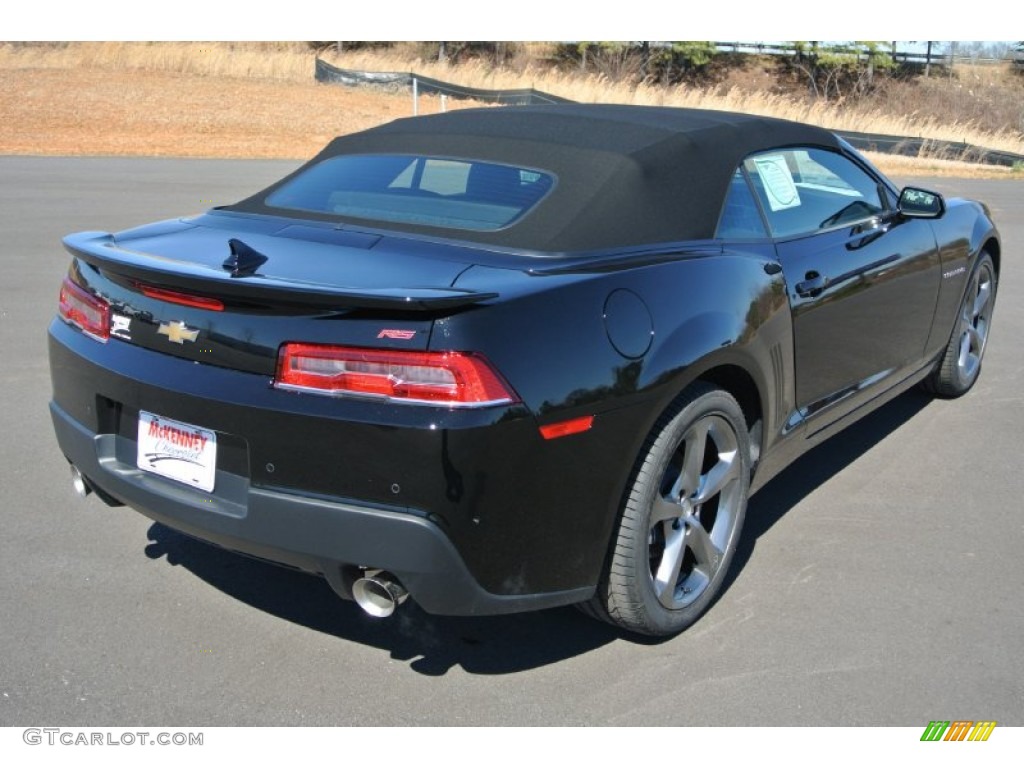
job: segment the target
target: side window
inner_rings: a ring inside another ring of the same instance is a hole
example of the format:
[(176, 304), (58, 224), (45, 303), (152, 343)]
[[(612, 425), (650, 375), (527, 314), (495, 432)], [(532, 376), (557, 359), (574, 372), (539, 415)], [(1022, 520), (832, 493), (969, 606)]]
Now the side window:
[(739, 168), (732, 178), (717, 228), (716, 237), (720, 239), (740, 239), (763, 238), (768, 235), (756, 201), (742, 172)]
[(886, 210), (888, 204), (880, 195), (878, 182), (864, 170), (841, 154), (821, 149), (785, 149), (755, 155), (745, 160), (745, 167), (752, 181), (774, 237), (784, 237), (811, 233), (868, 219)]

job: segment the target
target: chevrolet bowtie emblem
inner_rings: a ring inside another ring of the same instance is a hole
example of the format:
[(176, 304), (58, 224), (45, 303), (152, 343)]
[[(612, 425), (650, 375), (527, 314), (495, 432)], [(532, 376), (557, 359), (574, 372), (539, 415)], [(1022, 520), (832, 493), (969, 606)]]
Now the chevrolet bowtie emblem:
[(199, 329), (189, 329), (184, 323), (177, 321), (167, 323), (161, 323), (158, 330), (158, 333), (167, 337), (169, 341), (181, 345), (185, 341), (194, 342), (199, 334)]

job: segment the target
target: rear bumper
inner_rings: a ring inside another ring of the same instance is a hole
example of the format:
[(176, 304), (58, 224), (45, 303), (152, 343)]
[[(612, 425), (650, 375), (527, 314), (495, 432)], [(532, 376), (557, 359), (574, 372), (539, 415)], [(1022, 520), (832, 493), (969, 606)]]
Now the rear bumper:
[(498, 595), (485, 591), (473, 577), (447, 536), (430, 520), (406, 512), (309, 497), (270, 489), (251, 487), (244, 478), (218, 470), (217, 484), (242, 501), (237, 504), (140, 470), (126, 459), (134, 454), (135, 444), (115, 434), (94, 434), (51, 401), (50, 409), (59, 445), (67, 458), (96, 486), (155, 521), (224, 548), (322, 574), (342, 596), (349, 596), (351, 579), (358, 566), (381, 568), (394, 574), (426, 612), (444, 615), (468, 615), (509, 613), (571, 604), (591, 597), (593, 587), (540, 594)]
[[(598, 457), (606, 456), (605, 437), (541, 441), (532, 416), (520, 410), (414, 412), (274, 390), (265, 376), (199, 364), (115, 341), (102, 345), (56, 319), (50, 326), (49, 342), (53, 397), (50, 407), (59, 447), (95, 487), (167, 526), (225, 548), (323, 575), (343, 597), (360, 566), (391, 571), (426, 611), (444, 615), (511, 613), (579, 602), (593, 595), (609, 532), (602, 529), (603, 509), (594, 501), (611, 495), (601, 482), (563, 481), (568, 470), (604, 480)], [(139, 409), (216, 431), (218, 438), (217, 472), (212, 494), (138, 469), (136, 435)], [(582, 526), (576, 505), (581, 505), (594, 522)]]

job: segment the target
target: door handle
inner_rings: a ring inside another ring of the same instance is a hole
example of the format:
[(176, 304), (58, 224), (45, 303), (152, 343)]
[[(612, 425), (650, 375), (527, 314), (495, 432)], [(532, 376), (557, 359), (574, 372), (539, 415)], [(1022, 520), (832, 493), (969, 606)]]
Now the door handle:
[(815, 271), (808, 271), (805, 276), (805, 280), (796, 285), (796, 291), (799, 296), (806, 298), (816, 297), (822, 293), (829, 284), (829, 279)]

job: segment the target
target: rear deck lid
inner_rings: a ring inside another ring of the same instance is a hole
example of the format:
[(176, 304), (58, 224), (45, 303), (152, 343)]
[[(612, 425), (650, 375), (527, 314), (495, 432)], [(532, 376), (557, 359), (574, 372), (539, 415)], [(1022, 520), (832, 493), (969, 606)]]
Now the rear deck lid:
[(289, 341), (425, 350), (435, 316), (493, 298), (495, 294), (453, 289), (452, 284), (471, 262), (446, 258), (443, 251), (420, 249), (371, 233), (247, 217), (205, 216), (196, 220), (166, 222), (116, 234), (89, 232), (68, 236), (63, 243), (76, 259), (72, 266), (73, 280), (111, 303), (111, 338), (200, 362), (273, 375), (279, 345)]

